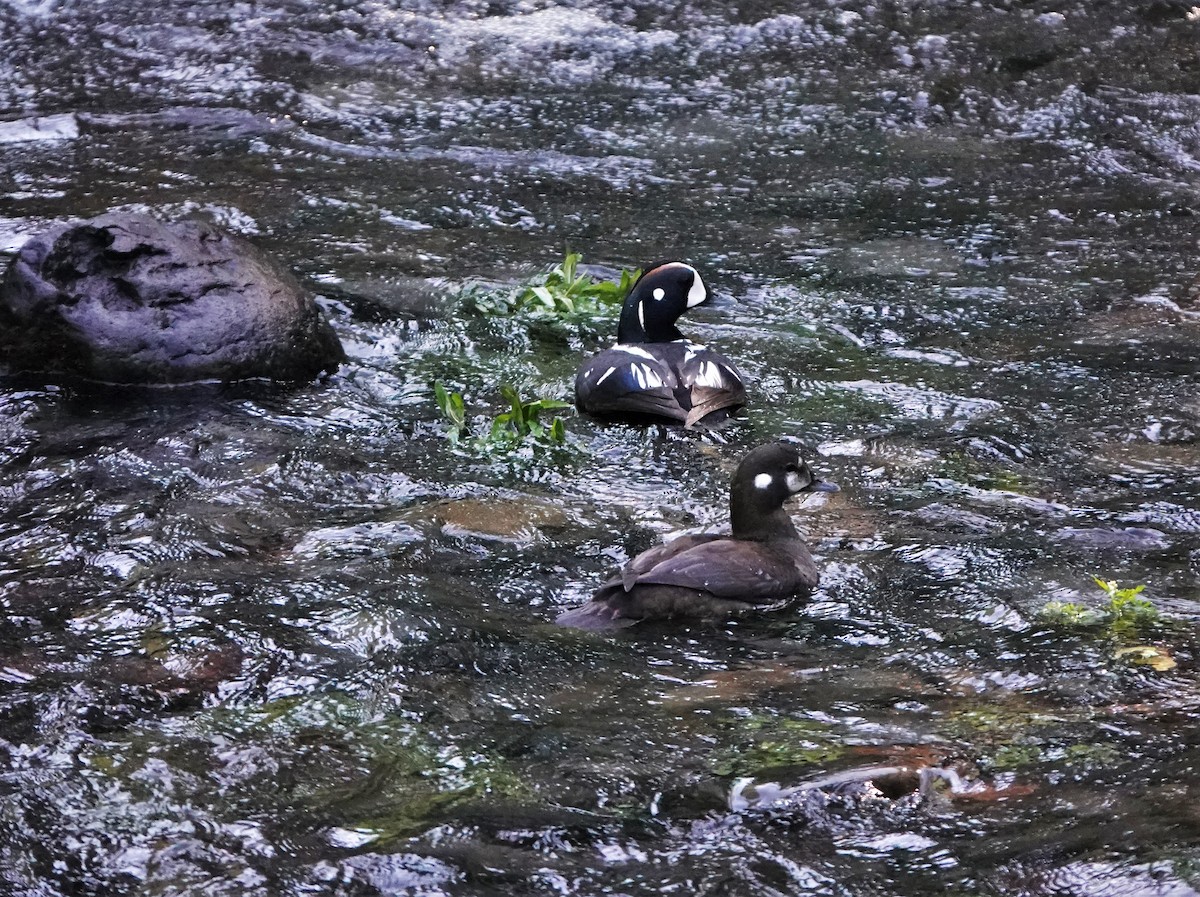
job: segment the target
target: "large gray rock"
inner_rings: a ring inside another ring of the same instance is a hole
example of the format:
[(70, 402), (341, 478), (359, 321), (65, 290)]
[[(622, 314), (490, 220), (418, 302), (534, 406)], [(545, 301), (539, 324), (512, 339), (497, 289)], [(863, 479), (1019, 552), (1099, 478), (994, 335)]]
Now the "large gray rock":
[(0, 282), (0, 358), (13, 372), (33, 371), (120, 383), (182, 383), (209, 380), (229, 381), (256, 378), (302, 380), (335, 370), (345, 356), (341, 344), (311, 297), (304, 292), (295, 279), (248, 242), (200, 222), (163, 223), (143, 214), (111, 213), (81, 222), (55, 226), (25, 243)]

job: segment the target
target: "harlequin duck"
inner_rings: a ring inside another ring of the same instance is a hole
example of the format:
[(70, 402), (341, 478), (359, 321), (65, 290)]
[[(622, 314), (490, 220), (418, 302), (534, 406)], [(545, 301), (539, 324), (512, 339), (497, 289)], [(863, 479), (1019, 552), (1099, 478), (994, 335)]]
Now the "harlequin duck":
[(686, 340), (675, 325), (679, 315), (709, 298), (707, 289), (697, 269), (680, 262), (667, 262), (652, 267), (638, 278), (625, 300), (619, 321), (617, 344), (584, 363), (575, 376), (576, 405), (581, 411), (603, 418), (633, 421), (672, 421), (689, 427), (717, 412), (727, 413), (745, 403), (745, 391), (740, 374), (728, 359), (702, 345)]
[(641, 620), (682, 616), (707, 618), (721, 617), (781, 601), (800, 591), (813, 589), (820, 578), (811, 555), (782, 505), (792, 495), (807, 492), (837, 492), (838, 486), (816, 478), (793, 446), (777, 443), (756, 447), (743, 458), (732, 479), (730, 499), (731, 535), (702, 534), (682, 536), (665, 545), (647, 550), (631, 560), (618, 575), (601, 586), (587, 605), (560, 614), (557, 623), (594, 631), (630, 626)]

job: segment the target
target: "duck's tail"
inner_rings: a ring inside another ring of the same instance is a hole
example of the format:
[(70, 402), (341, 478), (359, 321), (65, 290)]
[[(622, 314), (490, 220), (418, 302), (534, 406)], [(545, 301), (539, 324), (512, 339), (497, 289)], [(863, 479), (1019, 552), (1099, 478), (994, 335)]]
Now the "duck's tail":
[(596, 632), (613, 631), (629, 627), (637, 623), (637, 619), (622, 616), (619, 607), (615, 607), (607, 601), (597, 601), (593, 600), (582, 606), (562, 613), (555, 619), (558, 625)]

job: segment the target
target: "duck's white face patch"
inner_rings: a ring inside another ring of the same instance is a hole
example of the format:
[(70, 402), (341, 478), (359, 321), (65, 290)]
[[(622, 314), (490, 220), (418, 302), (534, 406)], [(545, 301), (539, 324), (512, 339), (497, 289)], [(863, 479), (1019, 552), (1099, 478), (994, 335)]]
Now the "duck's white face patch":
[(653, 291), (652, 295), (655, 300), (660, 301), (665, 298), (666, 293), (664, 289), (660, 287), (656, 287)]
[(805, 487), (802, 483), (799, 476), (796, 472), (788, 472), (786, 479), (788, 488), (790, 492), (795, 493), (802, 491)]
[(754, 480), (754, 485), (759, 489), (766, 489), (770, 487), (773, 482), (773, 478), (771, 474), (767, 473), (759, 473)]
[(693, 283), (687, 294), (687, 307), (691, 308), (705, 301), (708, 295), (707, 290), (698, 271), (693, 268), (691, 268), (694, 278)]

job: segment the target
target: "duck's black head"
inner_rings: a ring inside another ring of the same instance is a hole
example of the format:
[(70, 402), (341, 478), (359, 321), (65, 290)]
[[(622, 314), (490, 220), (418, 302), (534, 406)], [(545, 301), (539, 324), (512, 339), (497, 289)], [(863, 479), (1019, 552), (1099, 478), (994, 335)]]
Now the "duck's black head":
[(708, 291), (700, 275), (694, 267), (681, 262), (668, 262), (651, 266), (635, 283), (624, 302), (618, 328), (618, 343), (665, 342), (684, 338), (674, 325), (678, 317), (689, 308), (700, 304), (708, 298)]
[(798, 537), (790, 518), (783, 508), (784, 502), (795, 494), (809, 492), (836, 492), (839, 488), (835, 484), (820, 480), (811, 471), (794, 446), (781, 443), (772, 443), (752, 449), (742, 460), (733, 477), (731, 488), (731, 523), (734, 537), (760, 540)]

